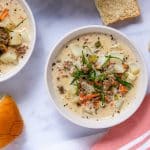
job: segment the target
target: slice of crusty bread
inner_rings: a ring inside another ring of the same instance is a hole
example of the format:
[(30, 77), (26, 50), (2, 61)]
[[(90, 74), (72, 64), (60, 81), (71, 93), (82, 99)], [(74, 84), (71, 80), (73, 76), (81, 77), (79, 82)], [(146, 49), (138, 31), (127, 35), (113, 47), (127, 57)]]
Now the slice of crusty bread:
[(96, 6), (98, 10), (99, 11), (103, 21), (105, 25), (107, 25), (123, 20), (136, 17), (140, 15), (140, 10), (138, 4), (136, 0), (95, 0)]

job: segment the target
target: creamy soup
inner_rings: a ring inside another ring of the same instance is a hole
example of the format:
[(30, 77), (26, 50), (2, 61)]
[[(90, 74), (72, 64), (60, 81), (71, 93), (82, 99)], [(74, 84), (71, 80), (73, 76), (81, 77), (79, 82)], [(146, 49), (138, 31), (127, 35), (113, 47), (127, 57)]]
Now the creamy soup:
[(0, 75), (3, 74), (7, 73), (10, 71), (20, 63), (25, 56), (28, 50), (30, 43), (30, 25), (28, 17), (25, 11), (19, 3), (19, 1), (15, 0), (0, 0)]
[(118, 113), (125, 109), (135, 98), (136, 89), (138, 82), (137, 82), (140, 75), (139, 61), (138, 60), (128, 46), (118, 39), (116, 39), (111, 35), (100, 33), (91, 33), (76, 38), (70, 41), (62, 48), (52, 64), (52, 80), (55, 92), (56, 95), (61, 105), (67, 109), (72, 113), (74, 113), (84, 118), (94, 118), (98, 119), (113, 116)]

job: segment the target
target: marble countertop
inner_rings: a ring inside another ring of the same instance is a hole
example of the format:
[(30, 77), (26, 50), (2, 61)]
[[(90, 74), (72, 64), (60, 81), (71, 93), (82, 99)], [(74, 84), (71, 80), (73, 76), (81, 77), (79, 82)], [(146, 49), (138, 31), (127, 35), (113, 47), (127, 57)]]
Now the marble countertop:
[[(8, 93), (14, 97), (20, 109), (22, 116), (24, 120), (25, 126), (23, 134), (5, 149), (8, 150), (57, 150), (61, 148), (63, 150), (72, 150), (76, 149), (81, 150), (88, 150), (98, 137), (102, 135), (106, 130), (95, 130), (83, 128), (75, 125), (63, 118), (57, 111), (52, 103), (49, 99), (48, 94), (45, 87), (44, 78), (44, 69), (47, 57), (52, 47), (65, 33), (80, 26), (95, 24), (97, 25), (102, 24), (97, 11), (94, 4), (94, 0), (43, 0), (45, 1), (37, 0), (27, 0), (34, 14), (37, 25), (37, 39), (35, 49), (33, 54), (31, 58), (28, 63), (23, 70), (11, 79), (5, 82), (1, 83), (0, 87), (0, 91), (4, 93)], [(149, 64), (149, 59), (148, 44), (150, 41), (150, 10), (149, 12), (150, 1), (144, 0), (139, 0), (142, 16), (138, 18), (129, 22), (119, 24), (116, 26), (112, 26), (123, 32), (131, 39), (132, 39), (142, 52), (144, 55), (146, 63)], [(70, 145), (72, 148), (70, 149)]]

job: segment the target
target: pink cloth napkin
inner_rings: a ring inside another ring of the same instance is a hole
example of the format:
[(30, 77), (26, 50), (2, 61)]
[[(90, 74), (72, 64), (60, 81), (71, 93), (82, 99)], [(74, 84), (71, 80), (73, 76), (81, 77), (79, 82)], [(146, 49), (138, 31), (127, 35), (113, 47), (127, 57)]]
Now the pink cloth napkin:
[[(147, 150), (148, 149), (150, 150), (150, 95), (147, 95), (145, 99), (141, 106), (135, 114), (130, 118), (124, 122), (119, 125), (112, 127), (105, 136), (96, 143), (91, 149), (92, 150), (119, 150), (117, 149), (124, 150), (137, 150), (138, 148), (143, 150)], [(149, 140), (149, 144), (148, 142)], [(145, 149), (144, 148), (145, 145)]]

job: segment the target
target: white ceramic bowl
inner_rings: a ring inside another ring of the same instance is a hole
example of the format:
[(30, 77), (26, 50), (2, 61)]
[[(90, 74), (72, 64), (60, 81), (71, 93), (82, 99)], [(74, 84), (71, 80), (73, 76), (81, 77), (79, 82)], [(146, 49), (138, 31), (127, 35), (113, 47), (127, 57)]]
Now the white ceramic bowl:
[(31, 56), (34, 49), (35, 42), (36, 38), (36, 27), (34, 17), (29, 6), (25, 0), (18, 0), (21, 5), (25, 11), (29, 19), (31, 25), (31, 29), (32, 33), (30, 33), (31, 35), (31, 40), (28, 51), (27, 52), (27, 53), (20, 63), (14, 68), (12, 70), (5, 74), (1, 74), (0, 78), (0, 82), (4, 81), (16, 75), (26, 64)]
[[(87, 26), (80, 28), (77, 29), (69, 33), (62, 38), (54, 47), (51, 51), (50, 56), (49, 54), (47, 65), (46, 63), (45, 77), (47, 89), (51, 99), (54, 103), (59, 112), (66, 118), (72, 122), (76, 124), (84, 127), (93, 128), (104, 128), (111, 127), (120, 123), (126, 120), (127, 119), (138, 109), (142, 102), (146, 93), (148, 84), (148, 80), (147, 67), (145, 66), (145, 62), (143, 57), (141, 53), (125, 35), (115, 29), (103, 26), (97, 26), (93, 25), (91, 26)], [(90, 33), (94, 33), (92, 32), (111, 34), (115, 37), (120, 39), (126, 44), (127, 44), (139, 60), (140, 61), (141, 69), (141, 76), (140, 74), (136, 95), (137, 99), (134, 99), (132, 103), (123, 111), (119, 114), (116, 114), (115, 117), (102, 119), (98, 122), (98, 121), (88, 119), (84, 119), (75, 114), (71, 113), (67, 110), (60, 104), (58, 99), (53, 88), (51, 73), (51, 69), (52, 63), (57, 55), (61, 49), (62, 46), (72, 39), (83, 34)]]

